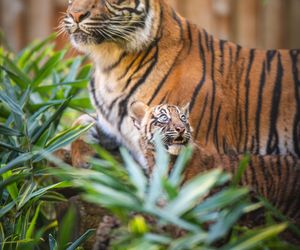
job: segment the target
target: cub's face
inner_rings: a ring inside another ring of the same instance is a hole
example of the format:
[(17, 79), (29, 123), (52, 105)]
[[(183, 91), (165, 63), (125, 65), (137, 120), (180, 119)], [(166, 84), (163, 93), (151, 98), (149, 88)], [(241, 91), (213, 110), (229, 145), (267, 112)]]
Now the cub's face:
[(142, 138), (148, 142), (153, 143), (154, 139), (154, 136), (157, 132), (161, 137), (162, 141), (168, 152), (173, 155), (178, 155), (183, 147), (192, 142), (192, 130), (190, 124), (188, 120), (189, 112), (189, 104), (183, 108), (173, 105), (166, 104), (155, 106), (151, 108), (144, 104), (139, 102), (136, 102), (131, 105), (131, 116), (136, 126), (139, 130), (141, 134)]
[(65, 30), (69, 35), (72, 42), (75, 47), (83, 47), (89, 45), (96, 45), (106, 41), (111, 41), (119, 43), (125, 43), (133, 38), (136, 32), (144, 28), (148, 11), (149, 11), (149, 0), (69, 0), (69, 6), (65, 17), (63, 21), (63, 25)]

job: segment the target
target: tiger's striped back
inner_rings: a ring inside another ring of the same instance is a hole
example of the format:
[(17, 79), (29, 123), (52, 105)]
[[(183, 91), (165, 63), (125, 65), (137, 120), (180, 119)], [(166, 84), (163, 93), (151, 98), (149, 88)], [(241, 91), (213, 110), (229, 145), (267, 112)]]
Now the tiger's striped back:
[[(278, 209), (294, 223), (300, 227), (300, 181), (300, 160), (296, 157), (291, 155), (281, 156), (267, 155), (263, 156), (257, 155), (251, 155), (249, 158), (249, 163), (242, 177), (240, 184), (248, 187), (252, 190), (254, 194), (263, 196), (275, 207)], [(194, 154), (191, 161), (188, 165), (185, 172), (185, 179), (187, 180), (192, 178), (202, 172), (215, 168), (222, 168), (232, 174), (237, 174), (240, 161), (244, 160), (245, 156), (243, 155), (222, 155), (212, 152), (208, 152), (201, 147), (195, 146)]]

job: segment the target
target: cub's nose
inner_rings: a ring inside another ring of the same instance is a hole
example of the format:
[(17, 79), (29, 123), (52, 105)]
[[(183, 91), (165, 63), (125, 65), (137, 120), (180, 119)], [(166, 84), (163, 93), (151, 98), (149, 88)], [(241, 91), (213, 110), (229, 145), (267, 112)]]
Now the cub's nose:
[(75, 9), (71, 9), (69, 12), (69, 14), (73, 19), (76, 23), (80, 23), (81, 22), (85, 19), (89, 17), (91, 14), (91, 12), (90, 11)]
[(175, 129), (179, 134), (183, 134), (185, 131), (185, 127), (181, 126), (176, 126)]

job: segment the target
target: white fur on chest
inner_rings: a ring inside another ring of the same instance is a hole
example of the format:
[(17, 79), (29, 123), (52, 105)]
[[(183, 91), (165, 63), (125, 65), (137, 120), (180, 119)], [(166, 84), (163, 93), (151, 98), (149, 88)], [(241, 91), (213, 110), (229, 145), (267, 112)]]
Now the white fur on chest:
[(134, 125), (132, 119), (126, 115), (123, 122), (119, 128), (120, 115), (119, 111), (120, 107), (117, 102), (115, 105), (111, 106), (112, 101), (124, 94), (115, 90), (117, 85), (116, 80), (111, 76), (104, 74), (100, 71), (96, 69), (95, 75), (94, 88), (93, 92), (91, 89), (91, 96), (97, 111), (98, 119), (98, 124), (101, 128), (106, 134), (111, 135), (116, 138), (118, 142), (126, 147), (133, 155), (136, 160), (145, 167), (145, 160), (139, 145), (140, 134)]

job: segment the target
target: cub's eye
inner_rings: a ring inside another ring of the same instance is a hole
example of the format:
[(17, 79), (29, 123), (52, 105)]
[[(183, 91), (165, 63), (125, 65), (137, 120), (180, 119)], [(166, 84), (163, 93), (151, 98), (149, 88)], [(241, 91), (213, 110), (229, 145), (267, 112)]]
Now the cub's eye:
[(180, 119), (184, 122), (187, 122), (187, 117), (185, 115), (181, 115)]
[(158, 121), (162, 123), (168, 123), (170, 119), (169, 118), (167, 115), (163, 114), (158, 117)]

